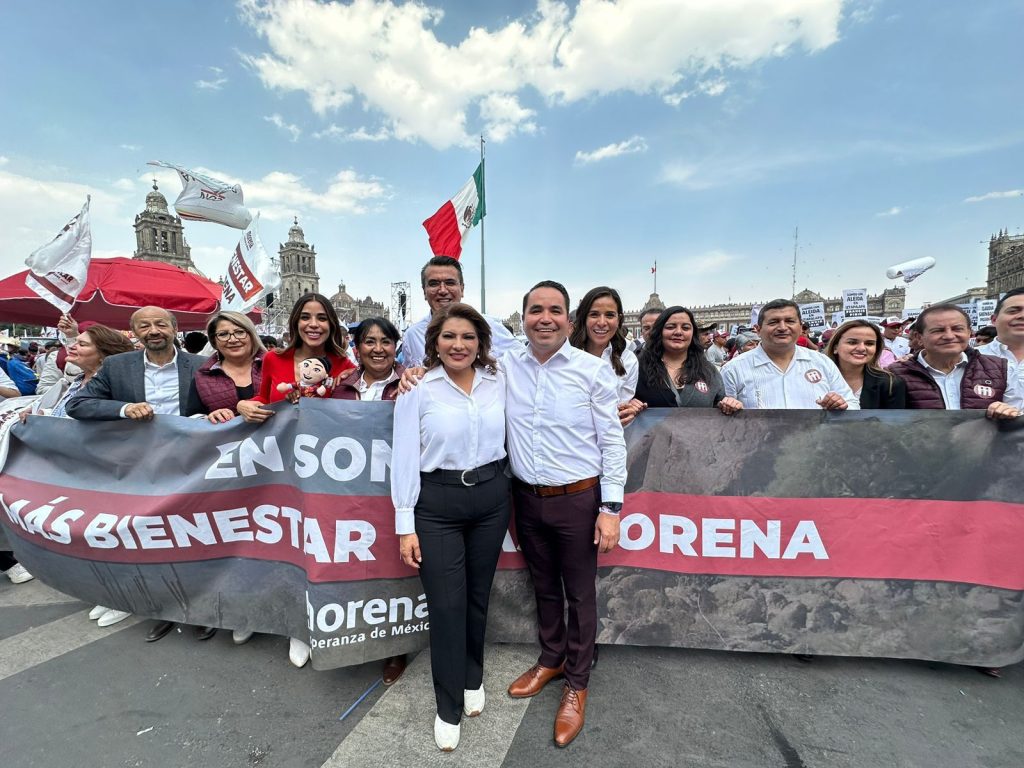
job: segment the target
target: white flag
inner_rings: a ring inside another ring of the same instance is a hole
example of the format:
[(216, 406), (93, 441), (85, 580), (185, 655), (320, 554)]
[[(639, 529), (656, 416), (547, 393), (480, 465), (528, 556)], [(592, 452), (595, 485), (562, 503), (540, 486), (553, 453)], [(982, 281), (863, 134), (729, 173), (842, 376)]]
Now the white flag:
[(50, 242), (36, 250), (25, 260), (30, 270), (26, 277), (26, 285), (39, 296), (65, 313), (69, 312), (86, 283), (92, 247), (89, 213), (90, 198), (80, 211)]
[(245, 312), (252, 308), (266, 295), (276, 290), (280, 286), (281, 280), (279, 271), (262, 244), (257, 231), (259, 216), (259, 212), (243, 234), (229, 263), (226, 277), (224, 281), (221, 303), (221, 309)]
[(218, 223), (237, 229), (245, 229), (251, 222), (252, 216), (244, 204), (241, 185), (227, 183), (174, 164), (161, 161), (150, 161), (149, 165), (171, 168), (177, 171), (184, 187), (174, 203), (175, 210), (182, 219)]

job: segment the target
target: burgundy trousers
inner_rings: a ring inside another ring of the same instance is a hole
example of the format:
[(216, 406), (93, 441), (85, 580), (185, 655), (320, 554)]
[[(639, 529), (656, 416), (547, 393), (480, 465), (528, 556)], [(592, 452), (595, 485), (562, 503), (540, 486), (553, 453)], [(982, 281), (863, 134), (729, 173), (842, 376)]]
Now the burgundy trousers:
[[(539, 664), (553, 669), (565, 661), (565, 679), (575, 690), (587, 689), (593, 659), (597, 625), (596, 585), (597, 549), (593, 542), (596, 519), (600, 502), (600, 485), (568, 496), (539, 497), (524, 489), (520, 483), (513, 482), (513, 496), (517, 537), (534, 584), (541, 651)], [(566, 603), (568, 607), (568, 624), (565, 619)]]

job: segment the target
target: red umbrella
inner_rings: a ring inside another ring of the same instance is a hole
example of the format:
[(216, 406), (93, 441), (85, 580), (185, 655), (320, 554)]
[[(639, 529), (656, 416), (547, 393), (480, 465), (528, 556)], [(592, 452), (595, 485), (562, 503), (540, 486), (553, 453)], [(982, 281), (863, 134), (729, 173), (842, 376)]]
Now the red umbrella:
[[(209, 315), (218, 310), (222, 291), (219, 284), (198, 275), (168, 264), (123, 257), (92, 259), (89, 268), (87, 282), (70, 314), (78, 321), (94, 321), (118, 329), (128, 329), (130, 315), (140, 307), (152, 305), (161, 307), (174, 313), (180, 330), (204, 329)], [(26, 270), (0, 281), (0, 321), (55, 327), (61, 312), (33, 292), (25, 283)], [(248, 316), (258, 322), (260, 313), (253, 311)]]

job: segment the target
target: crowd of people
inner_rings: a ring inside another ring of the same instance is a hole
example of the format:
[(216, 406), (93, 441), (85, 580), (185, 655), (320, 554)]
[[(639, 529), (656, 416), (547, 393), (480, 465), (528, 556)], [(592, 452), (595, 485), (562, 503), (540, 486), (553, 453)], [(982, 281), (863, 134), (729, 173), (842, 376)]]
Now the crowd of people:
[[(554, 742), (565, 747), (583, 730), (597, 630), (596, 557), (617, 546), (626, 475), (625, 429), (647, 408), (715, 408), (726, 417), (750, 409), (983, 409), (991, 419), (1015, 419), (1024, 407), (1024, 287), (1005, 293), (996, 306), (991, 334), (979, 345), (966, 312), (954, 304), (932, 304), (911, 322), (848, 320), (814, 340), (801, 320), (799, 305), (781, 298), (761, 306), (755, 325), (730, 337), (679, 304), (643, 314), (640, 339), (630, 340), (618, 291), (603, 285), (588, 291), (573, 309), (565, 287), (549, 279), (535, 284), (522, 298), (525, 345), (500, 320), (482, 315), (465, 302), (462, 265), (449, 257), (432, 257), (422, 269), (421, 284), (430, 313), (401, 333), (387, 318), (364, 319), (349, 335), (328, 299), (314, 292), (301, 297), (292, 309), (283, 341), (260, 335), (246, 316), (224, 310), (211, 317), (205, 334), (186, 336), (180, 349), (174, 314), (158, 307), (142, 307), (130, 319), (138, 350), (117, 330), (61, 319), (67, 359), (51, 351), (59, 377), (39, 389), (42, 396), (28, 413), (79, 419), (149, 421), (157, 414), (202, 417), (217, 425), (238, 418), (257, 425), (274, 416), (273, 403), (299, 399), (301, 371), (311, 361), (328, 374), (329, 397), (357, 401), (395, 401), (391, 489), (401, 559), (421, 577), (431, 614), (430, 653), (436, 704), (434, 739), (447, 752), (459, 744), (461, 719), (484, 711), (484, 641), (491, 583), (513, 506), (517, 537), (535, 588), (539, 657), (506, 691), (512, 697), (533, 697), (554, 679), (562, 679), (562, 694), (554, 721)], [(89, 617), (106, 626), (128, 617), (122, 610), (97, 605)], [(299, 667), (309, 659), (309, 646), (300, 638), (290, 638), (289, 657)], [(405, 665), (404, 656), (385, 661), (384, 683), (397, 681)], [(32, 577), (5, 552), (12, 582)], [(175, 625), (157, 621), (145, 639), (157, 641)], [(0, 377), (0, 395), (14, 396), (19, 390)], [(195, 627), (197, 639), (212, 637), (217, 628)], [(243, 644), (252, 633), (236, 629), (233, 641)]]

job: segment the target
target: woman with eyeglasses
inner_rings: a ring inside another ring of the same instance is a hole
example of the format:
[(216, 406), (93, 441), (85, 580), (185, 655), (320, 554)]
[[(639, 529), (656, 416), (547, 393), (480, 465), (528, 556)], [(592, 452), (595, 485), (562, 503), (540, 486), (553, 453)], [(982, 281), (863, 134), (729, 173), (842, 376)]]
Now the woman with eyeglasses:
[(225, 423), (238, 415), (237, 406), (240, 401), (251, 399), (259, 390), (265, 349), (252, 322), (240, 312), (220, 311), (212, 317), (207, 326), (207, 335), (215, 352), (197, 371), (190, 387), (186, 415), (204, 414), (211, 423)]

